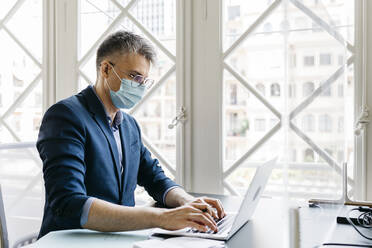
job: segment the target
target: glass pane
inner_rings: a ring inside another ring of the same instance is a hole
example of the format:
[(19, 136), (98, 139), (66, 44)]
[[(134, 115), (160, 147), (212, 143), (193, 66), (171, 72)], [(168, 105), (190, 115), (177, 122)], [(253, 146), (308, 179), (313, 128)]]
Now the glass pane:
[[(257, 165), (273, 157), (273, 153), (279, 149), (281, 169), (274, 170), (267, 191), (273, 195), (287, 194), (291, 197), (303, 199), (315, 198), (337, 198), (340, 194), (341, 176), (326, 160), (331, 159), (340, 165), (347, 161), (352, 171), (354, 146), (353, 138), (354, 108), (354, 67), (345, 68), (346, 61), (352, 54), (345, 45), (323, 29), (305, 13), (308, 7), (326, 23), (330, 25), (332, 30), (337, 30), (346, 41), (353, 42), (354, 31), (353, 16), (354, 1), (341, 1), (299, 1), (305, 4), (305, 8), (300, 9), (289, 1), (284, 1), (268, 15), (260, 25), (227, 57), (226, 62), (254, 87), (283, 115), (281, 130), (263, 145), (226, 179), (238, 192), (243, 192), (248, 186)], [(250, 128), (250, 132), (258, 134), (269, 121), (259, 117), (262, 113), (257, 104), (248, 104), (251, 109), (245, 113), (251, 119), (256, 119), (253, 123), (256, 128)], [(231, 87), (230, 91), (225, 90), (224, 97), (234, 103), (240, 101), (238, 95), (244, 93), (244, 89)], [(325, 154), (313, 147), (289, 127), (289, 121), (314, 142)], [(248, 1), (225, 1), (225, 9), (232, 4), (244, 9)], [(242, 138), (235, 146), (243, 149), (242, 153), (247, 151), (246, 145), (248, 138)], [(232, 28), (247, 29), (249, 25), (240, 27), (233, 19), (224, 24)], [(258, 14), (241, 14), (237, 19), (245, 19), (256, 18)], [(331, 87), (323, 87), (321, 92), (314, 94), (328, 79)], [(264, 3), (251, 3), (254, 10)], [(335, 79), (331, 77), (336, 71), (343, 69)], [(225, 129), (228, 128), (229, 118), (225, 115)], [(243, 125), (244, 121), (236, 119), (236, 125)], [(225, 40), (227, 48), (232, 44)], [(299, 104), (303, 104), (303, 108), (298, 109)], [(274, 1), (261, 1), (268, 4)], [(293, 115), (293, 119), (286, 119)], [(252, 96), (245, 95), (246, 99)]]
[(120, 11), (112, 1), (108, 0), (80, 0), (80, 11), (79, 15), (80, 20), (79, 35), (79, 58), (85, 55), (85, 54), (108, 27), (113, 21), (120, 13)]
[[(251, 148), (271, 130), (279, 121), (277, 117), (261, 102), (250, 92), (234, 77), (226, 71), (224, 73), (224, 144), (224, 168), (226, 169), (242, 156), (246, 152)], [(265, 87), (259, 92), (264, 95)], [(259, 84), (252, 87), (260, 88)]]
[(161, 41), (164, 46), (175, 54), (176, 47), (175, 39), (176, 41), (176, 1), (172, 0), (139, 0), (131, 9), (130, 11), (136, 19), (158, 39)]
[(32, 1), (25, 1), (9, 21), (5, 24), (9, 29), (15, 36), (31, 53), (41, 64), (42, 56), (42, 47), (43, 43), (42, 28), (42, 0), (34, 0)]
[[(40, 229), (44, 200), (41, 167), (41, 161), (35, 147), (30, 144), (30, 148), (15, 148), (23, 142), (36, 142), (43, 109), (43, 84), (41, 75), (42, 71), (42, 60), (43, 36), (42, 31), (43, 25), (42, 10), (43, 0), (33, 0), (31, 1), (22, 1), (14, 13), (4, 24), (7, 30), (0, 26), (0, 53), (3, 58), (0, 62), (0, 180), (3, 193), (10, 247), (14, 246), (14, 242), (27, 235), (37, 233)], [(0, 19), (7, 14), (10, 9), (17, 1), (7, 1), (3, 1), (0, 10)]]

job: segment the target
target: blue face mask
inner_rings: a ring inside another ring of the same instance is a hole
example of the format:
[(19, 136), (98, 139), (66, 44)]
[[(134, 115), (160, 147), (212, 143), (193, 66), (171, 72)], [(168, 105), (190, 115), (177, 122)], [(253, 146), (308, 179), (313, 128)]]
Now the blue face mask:
[(124, 78), (120, 78), (112, 66), (114, 72), (119, 79), (121, 80), (121, 84), (120, 89), (116, 92), (111, 90), (110, 86), (108, 84), (106, 78), (105, 81), (108, 86), (110, 90), (110, 96), (113, 103), (116, 108), (120, 108), (129, 109), (131, 108), (141, 100), (145, 90), (145, 85), (135, 86), (133, 88), (132, 84), (138, 84), (129, 80)]

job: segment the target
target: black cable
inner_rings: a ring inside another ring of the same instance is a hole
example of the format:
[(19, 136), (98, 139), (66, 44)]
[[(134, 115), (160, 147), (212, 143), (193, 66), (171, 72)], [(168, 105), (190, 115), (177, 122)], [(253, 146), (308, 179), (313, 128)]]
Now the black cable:
[[(357, 210), (363, 212), (358, 218), (358, 223), (363, 227), (368, 229), (372, 227), (369, 223), (366, 224), (363, 219), (367, 215), (369, 220), (370, 219), (372, 214), (372, 210), (370, 209), (365, 209), (361, 210), (360, 206), (359, 208), (354, 208), (349, 210), (346, 216), (346, 218), (349, 224), (363, 237), (369, 240), (372, 240), (372, 237), (369, 237), (363, 234), (350, 219), (350, 213)], [(363, 218), (362, 219), (359, 217), (363, 216)], [(372, 245), (369, 246), (372, 247)], [(363, 210), (368, 210), (366, 211)], [(362, 221), (364, 222), (361, 222)]]

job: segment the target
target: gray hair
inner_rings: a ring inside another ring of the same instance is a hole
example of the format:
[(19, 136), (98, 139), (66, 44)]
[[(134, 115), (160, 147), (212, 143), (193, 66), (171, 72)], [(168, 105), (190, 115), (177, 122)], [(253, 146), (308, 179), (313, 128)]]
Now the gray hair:
[(156, 53), (153, 47), (147, 40), (142, 37), (131, 32), (125, 31), (117, 31), (106, 38), (100, 45), (97, 51), (96, 62), (96, 68), (98, 73), (101, 62), (106, 58), (113, 55), (118, 54), (116, 53), (123, 55), (129, 53), (136, 53), (141, 55), (145, 57), (150, 63), (155, 63), (156, 57)]

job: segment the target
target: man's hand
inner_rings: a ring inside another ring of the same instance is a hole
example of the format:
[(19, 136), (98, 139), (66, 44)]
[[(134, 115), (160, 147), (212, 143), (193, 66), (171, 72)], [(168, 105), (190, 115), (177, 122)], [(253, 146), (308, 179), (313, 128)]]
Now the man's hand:
[(202, 210), (204, 212), (206, 212), (215, 219), (220, 219), (226, 216), (223, 207), (220, 201), (220, 200), (212, 198), (206, 197), (199, 197), (189, 203), (187, 203), (195, 208)]
[[(203, 211), (195, 207), (190, 204), (172, 209), (162, 209), (159, 215), (159, 219), (158, 223), (161, 228), (169, 230), (176, 230), (188, 227), (196, 228), (199, 231), (204, 232), (208, 231), (208, 228), (216, 232), (218, 231), (217, 226), (214, 220), (209, 213)], [(203, 204), (197, 203), (200, 207)]]

